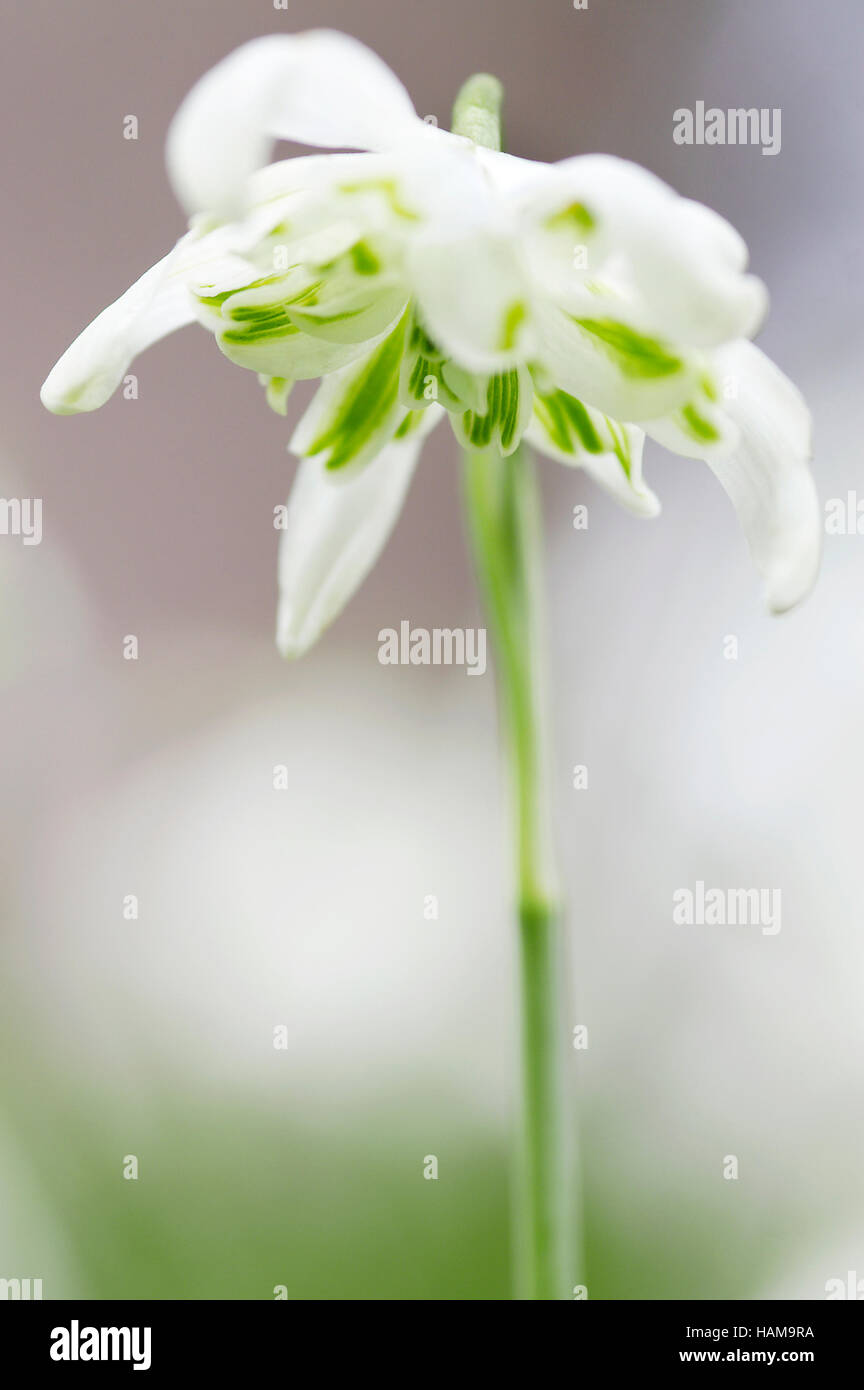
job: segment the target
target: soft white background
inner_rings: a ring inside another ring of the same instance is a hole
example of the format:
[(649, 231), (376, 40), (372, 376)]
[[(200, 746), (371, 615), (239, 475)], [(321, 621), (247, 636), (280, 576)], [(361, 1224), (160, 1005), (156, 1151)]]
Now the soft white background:
[[(161, 140), (180, 95), (213, 60), (253, 34), (330, 23), (372, 43), (441, 122), (464, 75), (483, 66), (506, 80), (510, 149), (544, 159), (597, 148), (637, 159), (741, 228), (773, 299), (762, 345), (800, 385), (815, 412), (819, 488), (826, 499), (861, 486), (861, 31), (856, 3), (594, 0), (578, 14), (564, 0), (299, 3), (288, 13), (236, 0), (88, 4), (18, 6), (4, 19), (5, 366), (0, 493), (44, 497), (45, 542), (37, 549), (1, 537), (2, 898), (20, 1047), (54, 1048), (69, 1074), (121, 1092), (163, 1058), (192, 1085), (267, 1087), (272, 1025), (289, 1023), (291, 1095), (320, 1117), (408, 1087), (506, 1129), (511, 1105), (513, 983), (505, 808), (497, 763), (493, 678), (377, 665), (379, 627), (478, 623), (459, 514), (458, 463), (443, 430), (433, 439), (395, 540), (353, 607), (301, 667), (284, 666), (272, 651), (276, 540), (269, 521), (291, 478), (284, 423), (266, 411), (253, 376), (229, 367), (205, 335), (191, 330), (139, 362), (140, 400), (115, 400), (98, 416), (58, 421), (40, 413), (37, 386), (67, 341), (171, 242), (181, 224), (162, 173)], [(819, 1298), (826, 1279), (864, 1268), (864, 944), (861, 872), (864, 537), (827, 538), (822, 583), (801, 611), (770, 620), (727, 501), (706, 468), (650, 450), (646, 471), (665, 508), (652, 524), (622, 515), (581, 476), (544, 463), (559, 836), (571, 930), (576, 1022), (588, 1023), (591, 1049), (577, 1062), (588, 1143), (608, 1182), (645, 1204), (674, 1187), (767, 1211), (775, 1274), (760, 1293)], [(671, 112), (696, 103), (782, 107), (782, 153), (674, 146)], [(783, 931), (672, 926), (672, 892), (695, 884), (782, 889)], [(11, 1136), (6, 1183), (25, 1202), (21, 1162)], [(124, 924), (119, 903), (131, 891), (141, 898), (140, 922)], [(27, 1189), (30, 1220), (63, 1221)], [(271, 790), (273, 763), (289, 766), (291, 790)], [(589, 531), (570, 528), (574, 503), (589, 503)], [(722, 1157), (739, 1157), (740, 1183), (723, 1184)], [(142, 121), (137, 145), (120, 138), (127, 112)], [(139, 663), (121, 660), (122, 636), (137, 633)], [(439, 922), (423, 921), (424, 894), (439, 894)], [(589, 790), (571, 789), (572, 764), (588, 765)], [(722, 656), (727, 634), (739, 640), (737, 663)]]

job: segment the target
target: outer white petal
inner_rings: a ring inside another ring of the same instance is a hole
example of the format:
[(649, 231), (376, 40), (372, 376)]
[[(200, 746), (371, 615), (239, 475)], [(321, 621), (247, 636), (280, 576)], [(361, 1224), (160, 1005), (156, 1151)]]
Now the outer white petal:
[(816, 579), (821, 549), (822, 523), (817, 493), (808, 465), (811, 455), (811, 420), (806, 404), (795, 386), (758, 348), (745, 341), (722, 348), (717, 357), (718, 371), (737, 388), (737, 396), (726, 400), (726, 409), (741, 430), (740, 446), (727, 456), (706, 459), (735, 506), (754, 561), (765, 581), (767, 603), (774, 612), (786, 611), (804, 597)]
[(633, 334), (637, 348), (642, 347), (641, 356), (654, 366), (640, 367), (640, 353), (617, 352), (595, 332), (584, 329), (576, 317), (540, 295), (534, 305), (540, 340), (538, 357), (556, 386), (618, 420), (643, 421), (666, 415), (684, 405), (696, 393), (700, 365), (691, 354), (681, 353), (676, 346), (652, 337), (634, 313), (627, 313), (628, 306), (608, 297), (598, 297), (581, 311), (581, 321), (606, 326), (613, 332), (619, 326), (627, 343), (627, 334)]
[(288, 504), (287, 524), (280, 541), (277, 645), (284, 656), (297, 657), (305, 653), (350, 600), (378, 558), (396, 523), (426, 434), (444, 413), (439, 407), (429, 407), (417, 429), (404, 439), (392, 442), (362, 471), (335, 479), (318, 459), (304, 459), (299, 466)]
[(228, 219), (241, 212), (249, 175), (266, 162), (273, 139), (280, 138), (323, 147), (380, 150), (398, 145), (423, 127), (403, 86), (382, 60), (359, 41), (334, 31), (316, 30), (297, 35), (271, 35), (250, 41), (228, 56), (201, 79), (184, 100), (168, 133), (167, 167), (179, 200), (190, 212), (207, 211)]
[[(614, 454), (588, 455), (582, 461), (582, 465), (592, 478), (616, 501), (634, 515), (643, 518), (654, 518), (661, 512), (660, 502), (653, 490), (645, 483), (641, 469), (642, 442), (636, 451), (634, 447), (634, 466), (629, 480), (624, 474), (619, 460)], [(629, 430), (634, 431), (635, 427), (629, 426)]]
[(597, 412), (589, 412), (599, 438), (606, 447), (599, 451), (590, 451), (571, 439), (569, 448), (563, 448), (550, 434), (538, 412), (533, 418), (524, 438), (540, 452), (570, 467), (581, 467), (608, 493), (627, 510), (638, 517), (653, 518), (660, 513), (660, 504), (656, 495), (644, 480), (642, 472), (644, 433), (638, 426), (608, 420)]
[(698, 203), (680, 197), (663, 182), (635, 164), (609, 156), (589, 155), (565, 160), (544, 170), (527, 162), (520, 168), (486, 161), (497, 183), (509, 188), (508, 198), (520, 219), (529, 243), (554, 215), (571, 206), (585, 209), (595, 225), (589, 241), (589, 269), (592, 274), (602, 267), (606, 255), (624, 255), (634, 284), (661, 334), (693, 346), (709, 346), (754, 334), (768, 303), (763, 284), (745, 272), (748, 251), (741, 237), (722, 217)]
[(240, 284), (257, 273), (254, 266), (243, 260), (243, 253), (253, 248), (269, 218), (266, 212), (251, 218), (242, 226), (228, 226), (205, 234), (197, 226), (181, 238), (169, 252), (83, 330), (56, 364), (43, 385), (40, 397), (47, 408), (57, 414), (72, 414), (97, 409), (107, 401), (122, 380), (133, 358), (157, 341), (200, 316), (189, 286)]
[(150, 269), (118, 299), (104, 310), (75, 340), (55, 365), (42, 386), (41, 397), (43, 404), (55, 414), (73, 414), (97, 409), (107, 401), (121, 382), (133, 358), (154, 342), (195, 319), (193, 304), (182, 277), (174, 274), (189, 238), (185, 236), (169, 254)]
[(748, 256), (745, 244), (733, 227), (714, 211), (692, 200), (673, 198), (665, 216), (659, 203), (654, 238), (647, 233), (632, 250), (640, 290), (660, 322), (683, 341), (698, 346), (707, 346), (756, 333), (767, 311), (768, 297), (764, 283), (755, 276), (744, 273)]
[(740, 431), (727, 410), (720, 394), (713, 362), (706, 363), (702, 379), (696, 383), (692, 398), (667, 416), (652, 419), (641, 423), (647, 435), (672, 452), (691, 458), (706, 459), (731, 452), (739, 443)]

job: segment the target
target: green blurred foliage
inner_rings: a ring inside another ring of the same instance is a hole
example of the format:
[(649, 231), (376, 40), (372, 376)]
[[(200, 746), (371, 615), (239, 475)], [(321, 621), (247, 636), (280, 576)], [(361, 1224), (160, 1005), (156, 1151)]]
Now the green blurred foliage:
[[(6, 1271), (46, 1277), (45, 1298), (134, 1299), (273, 1299), (275, 1285), (287, 1285), (289, 1300), (509, 1300), (508, 1176), (505, 1137), (491, 1135), (439, 1096), (390, 1096), (373, 1112), (330, 1113), (326, 1095), (311, 1113), (286, 1097), (284, 1115), (239, 1093), (184, 1094), (182, 1083), (154, 1073), (137, 1093), (119, 1097), (71, 1085), (62, 1074), (7, 1067), (4, 1082), (7, 1121), (43, 1201), (26, 1269)], [(720, 1184), (716, 1206), (695, 1202), (672, 1174), (652, 1186), (612, 1177), (606, 1145), (613, 1143), (606, 1117), (604, 1143), (590, 1145), (584, 1158), (586, 1277), (591, 1299), (747, 1298), (768, 1273), (765, 1222)], [(49, 1278), (58, 1232), (68, 1252), (67, 1273)], [(423, 1158), (433, 1151), (440, 1162), (437, 1182), (423, 1179)], [(123, 1157), (132, 1152), (140, 1159), (138, 1180), (123, 1179)]]

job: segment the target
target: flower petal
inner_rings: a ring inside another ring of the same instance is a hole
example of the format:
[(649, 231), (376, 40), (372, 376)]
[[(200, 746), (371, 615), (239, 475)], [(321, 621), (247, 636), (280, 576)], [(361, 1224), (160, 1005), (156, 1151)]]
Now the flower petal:
[[(343, 278), (335, 281), (332, 293), (315, 268), (294, 263), (288, 271), (261, 276), (257, 268), (239, 257), (225, 257), (212, 274), (189, 276), (198, 319), (215, 335), (220, 348), (232, 362), (263, 375), (288, 378), (294, 381), (322, 377), (366, 355), (377, 340), (400, 316), (405, 297), (381, 277), (376, 277), (379, 293), (365, 296)], [(314, 320), (307, 311), (314, 304), (320, 306), (321, 320)], [(345, 319), (345, 331), (340, 333), (342, 315)]]
[(705, 371), (695, 387), (693, 395), (682, 405), (667, 416), (641, 422), (646, 434), (672, 452), (691, 458), (706, 459), (710, 456), (728, 453), (739, 443), (740, 431), (726, 410), (714, 369), (706, 364)]
[(539, 359), (557, 387), (616, 419), (634, 421), (669, 415), (694, 396), (699, 376), (699, 365), (692, 355), (680, 351), (675, 345), (653, 335), (622, 301), (605, 293), (586, 300), (574, 313), (540, 297), (534, 305), (540, 340)]
[(369, 351), (369, 343), (338, 343), (303, 332), (289, 323), (282, 334), (277, 337), (248, 335), (226, 326), (216, 332), (217, 343), (224, 355), (234, 364), (256, 372), (260, 375), (282, 377), (293, 382), (326, 378), (361, 360)]
[(257, 213), (242, 226), (229, 226), (207, 231), (198, 224), (180, 239), (168, 254), (135, 282), (126, 293), (104, 310), (72, 343), (43, 384), (41, 398), (48, 409), (61, 415), (97, 409), (114, 393), (134, 357), (159, 339), (198, 318), (209, 327), (214, 326), (202, 313), (190, 289), (205, 283), (212, 289), (240, 285), (256, 272), (244, 257), (255, 245), (268, 221), (267, 214)]
[(242, 210), (248, 177), (267, 160), (272, 141), (279, 138), (322, 147), (379, 150), (393, 147), (423, 127), (403, 86), (383, 61), (358, 40), (334, 31), (316, 30), (297, 35), (271, 35), (253, 40), (237, 49), (204, 76), (185, 98), (168, 133), (167, 168), (179, 200), (190, 212), (207, 211), (229, 220)]
[(512, 238), (489, 227), (454, 235), (442, 234), (414, 241), (409, 251), (408, 274), (416, 295), (420, 320), (427, 333), (444, 352), (469, 371), (491, 374), (507, 371), (525, 359), (534, 345), (529, 288)]
[(133, 358), (158, 339), (195, 320), (193, 302), (182, 277), (173, 274), (192, 235), (188, 233), (165, 258), (151, 268), (83, 330), (55, 365), (41, 388), (41, 401), (52, 413), (65, 415), (94, 410), (102, 406), (119, 386)]
[(655, 517), (660, 509), (659, 501), (642, 478), (643, 431), (635, 426), (617, 422), (561, 391), (539, 392), (535, 392), (534, 415), (524, 437), (541, 452), (565, 464), (583, 468), (608, 492), (632, 513), (645, 517)]
[(623, 258), (626, 275), (638, 292), (657, 335), (692, 346), (711, 346), (754, 334), (764, 314), (768, 297), (759, 279), (746, 274), (747, 246), (731, 225), (707, 207), (681, 197), (659, 179), (634, 164), (609, 156), (579, 156), (549, 167), (544, 178), (534, 172), (524, 178), (524, 192), (513, 191), (510, 198), (529, 242), (538, 240), (544, 258), (569, 227), (574, 247), (586, 242), (590, 274), (602, 273), (606, 256)]
[(811, 455), (811, 418), (799, 391), (768, 357), (747, 341), (723, 347), (717, 354), (717, 369), (737, 386), (737, 395), (726, 400), (726, 408), (742, 434), (739, 446), (727, 456), (707, 456), (706, 460), (734, 504), (755, 564), (765, 580), (767, 605), (775, 612), (785, 611), (803, 598), (816, 580), (821, 550), (822, 521), (816, 489), (808, 466)]
[(326, 376), (296, 428), (290, 443), (291, 450), (302, 457), (313, 457), (329, 471), (360, 468), (376, 455), (392, 437), (406, 412), (399, 398), (400, 367), (406, 328), (404, 315), (392, 330), (355, 362)]
[(277, 644), (284, 657), (297, 657), (307, 651), (352, 597), (376, 561), (396, 523), (426, 434), (444, 413), (439, 407), (433, 407), (409, 419), (414, 429), (392, 442), (361, 472), (334, 476), (320, 459), (306, 457), (300, 463), (289, 500), (286, 527), (280, 542), (279, 571), (280, 597), (277, 624)]
[(473, 409), (452, 413), (450, 417), (455, 436), (464, 448), (474, 450), (493, 448), (505, 457), (515, 452), (531, 420), (534, 390), (531, 374), (527, 367), (519, 366), (508, 371), (480, 380), (482, 395)]
[(732, 226), (711, 209), (691, 200), (669, 196), (658, 203), (653, 237), (646, 226), (644, 237), (631, 241), (631, 252), (637, 281), (649, 307), (666, 330), (685, 343), (696, 346), (711, 346), (740, 337), (750, 337), (758, 331), (767, 310), (768, 298), (764, 283), (754, 275), (743, 273), (747, 262), (747, 247)]

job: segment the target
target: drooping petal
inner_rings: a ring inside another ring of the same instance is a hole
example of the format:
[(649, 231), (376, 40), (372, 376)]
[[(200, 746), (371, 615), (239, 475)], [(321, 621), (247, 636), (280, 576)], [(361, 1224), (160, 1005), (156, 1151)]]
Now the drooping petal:
[(713, 365), (706, 364), (705, 371), (697, 382), (692, 396), (668, 416), (641, 422), (646, 434), (672, 452), (691, 458), (706, 459), (710, 456), (727, 454), (736, 446), (740, 437), (740, 431), (724, 406), (722, 388)]
[(616, 297), (603, 294), (591, 297), (587, 293), (579, 309), (574, 305), (567, 309), (542, 298), (534, 302), (540, 342), (538, 358), (556, 386), (615, 419), (634, 421), (667, 416), (687, 403), (696, 392), (700, 371), (700, 361), (668, 341), (655, 336), (626, 305)]
[(606, 256), (614, 256), (637, 292), (657, 335), (693, 347), (712, 346), (755, 333), (764, 314), (768, 297), (758, 278), (746, 274), (747, 248), (741, 237), (723, 218), (704, 206), (681, 197), (659, 179), (630, 162), (607, 156), (579, 156), (548, 167), (543, 176), (532, 168), (519, 179), (514, 173), (510, 196), (539, 275), (546, 279), (569, 235), (575, 250), (585, 243), (588, 274), (602, 273)]
[(404, 316), (389, 333), (381, 338), (356, 362), (325, 377), (296, 428), (290, 444), (292, 451), (303, 457), (313, 457), (329, 471), (361, 468), (377, 455), (391, 438), (407, 412), (399, 399), (400, 368), (406, 328)]
[(55, 365), (41, 388), (41, 401), (51, 412), (63, 415), (95, 410), (104, 404), (120, 384), (135, 356), (162, 337), (195, 320), (193, 302), (181, 275), (172, 274), (190, 238), (184, 237), (171, 252), (148, 271), (83, 330)]
[(660, 509), (659, 501), (642, 478), (643, 431), (636, 426), (619, 423), (561, 391), (535, 392), (534, 415), (524, 437), (540, 451), (565, 464), (583, 468), (620, 503), (637, 516), (655, 517)]
[(728, 455), (705, 458), (734, 504), (754, 561), (765, 581), (767, 603), (774, 612), (784, 612), (803, 598), (816, 580), (821, 548), (822, 522), (816, 490), (808, 464), (811, 457), (811, 418), (800, 392), (767, 356), (748, 341), (721, 348), (717, 355), (717, 368), (738, 391), (727, 398), (725, 407), (740, 430), (740, 445)]
[(696, 346), (711, 346), (757, 333), (769, 305), (766, 287), (756, 276), (744, 273), (748, 257), (746, 245), (732, 226), (710, 208), (688, 199), (674, 198), (670, 209), (668, 198), (657, 205), (655, 235), (631, 241), (631, 254), (639, 287), (659, 323), (684, 342)]
[(257, 213), (241, 226), (228, 226), (209, 231), (197, 224), (175, 244), (174, 248), (84, 329), (55, 366), (42, 386), (42, 402), (56, 414), (70, 414), (97, 409), (112, 396), (135, 356), (169, 333), (198, 319), (211, 327), (190, 290), (206, 282), (212, 292), (243, 284), (256, 272), (246, 257), (255, 246), (270, 217), (266, 211)]
[(532, 378), (527, 366), (518, 366), (508, 371), (484, 379), (482, 396), (473, 409), (451, 414), (451, 421), (456, 437), (465, 449), (482, 450), (493, 447), (505, 458), (516, 450), (531, 420), (534, 394)]
[(276, 137), (321, 147), (378, 150), (394, 147), (423, 127), (403, 86), (382, 60), (358, 40), (334, 31), (316, 30), (296, 35), (272, 35), (255, 39), (236, 50), (205, 75), (185, 98), (168, 133), (167, 167), (178, 198), (189, 212), (206, 211), (230, 220), (243, 209), (248, 177), (265, 162)]
[(301, 461), (290, 496), (285, 529), (280, 540), (277, 645), (285, 657), (297, 657), (307, 651), (353, 596), (380, 554), (397, 521), (425, 436), (443, 414), (437, 407), (406, 418), (406, 430), (360, 472), (334, 476), (320, 459), (306, 458)]

